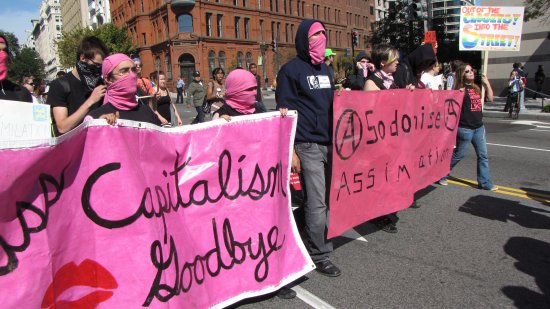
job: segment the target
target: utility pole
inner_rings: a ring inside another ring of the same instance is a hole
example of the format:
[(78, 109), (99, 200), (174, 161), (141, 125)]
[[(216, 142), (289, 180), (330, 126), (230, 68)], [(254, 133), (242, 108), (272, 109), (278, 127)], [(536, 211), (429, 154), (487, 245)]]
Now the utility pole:
[(264, 42), (260, 42), (260, 46), (262, 58), (262, 69), (263, 73), (262, 76), (264, 83), (264, 85), (263, 90), (267, 91), (267, 60), (266, 56), (267, 44)]

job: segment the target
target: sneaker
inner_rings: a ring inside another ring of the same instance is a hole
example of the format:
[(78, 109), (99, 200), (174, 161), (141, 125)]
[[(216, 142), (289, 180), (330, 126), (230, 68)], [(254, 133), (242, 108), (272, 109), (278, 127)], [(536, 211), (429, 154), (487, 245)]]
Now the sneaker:
[(446, 179), (441, 179), (437, 182), (439, 185), (446, 186), (448, 185), (448, 180)]
[(276, 292), (277, 297), (281, 298), (282, 299), (291, 299), (295, 298), (297, 294), (296, 293), (295, 291), (285, 286), (284, 286)]
[(396, 225), (388, 218), (382, 218), (384, 219), (376, 220), (375, 225), (381, 230), (388, 233), (397, 233), (398, 230), (397, 229)]
[(500, 189), (495, 185), (491, 186), (493, 187), (487, 188), (480, 187), (480, 189), (491, 191), (496, 191)]

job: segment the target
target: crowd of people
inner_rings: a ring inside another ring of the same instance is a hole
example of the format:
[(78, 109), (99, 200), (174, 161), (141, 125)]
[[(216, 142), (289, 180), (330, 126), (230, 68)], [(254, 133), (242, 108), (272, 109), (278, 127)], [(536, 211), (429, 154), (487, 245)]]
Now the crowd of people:
[[(208, 82), (204, 82), (200, 71), (194, 71), (188, 84), (180, 77), (176, 83), (177, 99), (173, 100), (167, 87), (166, 75), (159, 70), (148, 77), (142, 76), (140, 59), (121, 54), (110, 54), (103, 42), (95, 37), (84, 37), (75, 51), (75, 68), (51, 82), (45, 100), (37, 89), (32, 77), (23, 78), (20, 85), (7, 81), (7, 40), (0, 36), (0, 99), (50, 104), (52, 111), (53, 129), (55, 136), (65, 134), (87, 119), (104, 119), (112, 125), (118, 119), (127, 119), (159, 125), (184, 125), (175, 104), (186, 102), (188, 108), (194, 107), (197, 115), (191, 124), (204, 122), (207, 115), (214, 119), (222, 118), (230, 121), (231, 117), (266, 111), (256, 64), (250, 64), (248, 68), (238, 68), (227, 73), (220, 67), (214, 69)], [(290, 170), (301, 174), (307, 199), (304, 204), (304, 242), (318, 272), (329, 277), (341, 276), (341, 270), (329, 259), (334, 247), (327, 237), (329, 208), (328, 199), (332, 154), (332, 107), (334, 94), (336, 90), (335, 75), (331, 65), (336, 54), (327, 48), (326, 29), (322, 21), (303, 20), (297, 29), (295, 43), (297, 56), (284, 65), (277, 74), (275, 97), (278, 111), (284, 116), (292, 109), (299, 113)], [(451, 62), (449, 74), (444, 77), (440, 74), (442, 68), (431, 45), (423, 44), (408, 55), (402, 55), (394, 46), (382, 44), (374, 47), (371, 54), (361, 50), (355, 58), (353, 72), (340, 81), (344, 88), (361, 91), (384, 91), (394, 89), (453, 89), (465, 92), (456, 145), (451, 162), (451, 169), (464, 157), (469, 144), (473, 144), (477, 157), (478, 182), (480, 189), (497, 190), (490, 177), (488, 158), (482, 112), (481, 86), (486, 89), (486, 101), (492, 101), (493, 93), (488, 77), (482, 76), (482, 85), (475, 85), (473, 66), (458, 60)], [(384, 232), (397, 233), (397, 214), (391, 214), (372, 220)], [(515, 69), (510, 76), (514, 92), (520, 92), (522, 87), (520, 68)], [(292, 298), (296, 293), (284, 287), (278, 292), (282, 298)], [(438, 181), (440, 185), (447, 185), (447, 176)], [(537, 78), (545, 78), (541, 67)], [(411, 207), (418, 207), (415, 201)]]

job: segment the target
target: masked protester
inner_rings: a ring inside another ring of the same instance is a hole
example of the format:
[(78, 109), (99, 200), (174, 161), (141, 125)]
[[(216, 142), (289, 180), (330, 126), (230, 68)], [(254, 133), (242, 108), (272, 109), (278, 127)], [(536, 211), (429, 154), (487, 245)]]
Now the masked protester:
[(51, 83), (49, 88), (47, 102), (52, 108), (52, 119), (54, 126), (54, 132), (56, 136), (63, 134), (80, 124), (87, 113), (102, 104), (103, 99), (106, 89), (101, 78), (101, 66), (104, 59), (109, 53), (102, 41), (95, 37), (92, 36), (88, 37), (84, 37), (77, 48), (77, 59), (74, 70), (58, 78)]
[(113, 113), (117, 118), (151, 123), (157, 125), (161, 124), (156, 114), (147, 105), (139, 104), (136, 98), (136, 93), (137, 81), (136, 68), (132, 59), (123, 54), (114, 54), (104, 59), (102, 69), (102, 73), (105, 78), (106, 90), (102, 106), (92, 111), (87, 115), (93, 118), (105, 118), (111, 123)]
[(251, 73), (243, 69), (236, 69), (227, 76), (225, 82), (225, 104), (216, 111), (215, 111), (212, 119), (224, 118), (229, 121), (231, 116), (235, 116), (251, 114), (256, 112), (256, 105), (257, 83), (255, 76)]
[(362, 90), (365, 86), (366, 81), (369, 75), (369, 72), (373, 72), (375, 70), (374, 66), (371, 62), (371, 59), (368, 54), (364, 51), (360, 51), (355, 58), (355, 65), (353, 69), (353, 74), (349, 75), (345, 83), (344, 82), (344, 87), (353, 90)]
[(0, 100), (8, 100), (28, 102), (32, 102), (33, 100), (30, 92), (25, 88), (12, 82), (7, 79), (8, 75), (8, 67), (9, 55), (8, 42), (5, 37), (0, 35)]
[(332, 106), (335, 87), (330, 77), (329, 67), (323, 62), (326, 45), (326, 30), (323, 23), (318, 20), (303, 20), (297, 30), (295, 42), (297, 57), (285, 64), (277, 74), (276, 100), (279, 111), (284, 115), (290, 110), (297, 110), (299, 116), (296, 132), (292, 163), (292, 172), (301, 173), (304, 179), (307, 196), (307, 201), (304, 209), (305, 215), (305, 243), (318, 272), (325, 276), (336, 277), (341, 274), (340, 269), (331, 262), (330, 257), (333, 250), (332, 242), (326, 238), (325, 233), (328, 228), (329, 207), (327, 203), (327, 199), (330, 180), (332, 140)]

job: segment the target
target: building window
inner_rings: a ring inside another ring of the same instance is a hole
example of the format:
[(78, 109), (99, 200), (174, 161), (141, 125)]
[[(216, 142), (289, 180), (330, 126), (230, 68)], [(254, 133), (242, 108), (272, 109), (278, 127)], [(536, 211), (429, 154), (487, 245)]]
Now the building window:
[(285, 42), (287, 42), (288, 44), (289, 40), (289, 24), (285, 24)]
[(220, 37), (220, 39), (223, 35), (223, 23), (222, 25), (223, 16), (222, 14), (218, 14), (217, 17), (217, 27), (218, 37)]
[(219, 54), (218, 59), (219, 57), (219, 67), (221, 67), (225, 72), (226, 70), (226, 56), (224, 51), (220, 51)]
[(252, 63), (252, 54), (249, 52), (247, 52), (246, 55), (246, 68), (248, 69), (250, 64)]
[[(248, 6), (248, 4), (247, 0), (243, 0), (243, 7), (247, 8), (246, 7)], [(261, 2), (260, 5), (261, 7)]]
[(271, 39), (274, 40), (275, 40), (275, 22), (271, 22)]
[(250, 39), (250, 20), (249, 18), (245, 18), (244, 21), (244, 27), (245, 35), (245, 39)]
[(275, 11), (278, 12), (279, 12), (279, 0), (275, 0)]
[(293, 14), (292, 3), (293, 5), (292, 0), (289, 0), (289, 15), (292, 15)]
[(146, 33), (142, 33), (142, 40), (143, 46), (146, 46), (147, 43), (146, 38)]
[(283, 8), (284, 14), (287, 14), (287, 0), (283, 0)]
[(235, 34), (235, 38), (239, 39), (240, 37), (240, 17), (235, 17), (234, 20)]
[(163, 18), (163, 22), (165, 37), (168, 38), (169, 38), (168, 25), (168, 17), (166, 16), (164, 17)]
[(294, 26), (295, 25), (291, 24), (291, 42), (295, 41), (294, 40)]
[(270, 0), (270, 11), (273, 11), (273, 0)]
[(243, 68), (243, 54), (240, 50), (237, 54), (237, 67), (242, 68)]
[(209, 71), (212, 72), (215, 68), (215, 61), (216, 56), (214, 51), (212, 50), (210, 50), (208, 54), (208, 59)]
[(263, 30), (264, 30), (263, 27), (263, 22), (265, 21), (261, 20), (259, 21), (260, 25), (260, 41), (262, 42), (264, 41)]
[(238, 0), (235, 0), (233, 1), (235, 6), (239, 5), (238, 4)]
[(140, 0), (140, 5), (142, 14), (144, 11), (144, 1), (142, 0)]
[(212, 36), (212, 13), (206, 13), (206, 35), (208, 36)]
[(171, 61), (170, 54), (166, 54), (165, 62), (166, 68), (166, 72), (167, 76), (166, 76), (168, 80), (172, 80), (172, 76)]
[(178, 25), (178, 31), (181, 33), (189, 33), (193, 32), (193, 23), (192, 16), (189, 14), (182, 14), (177, 17)]

